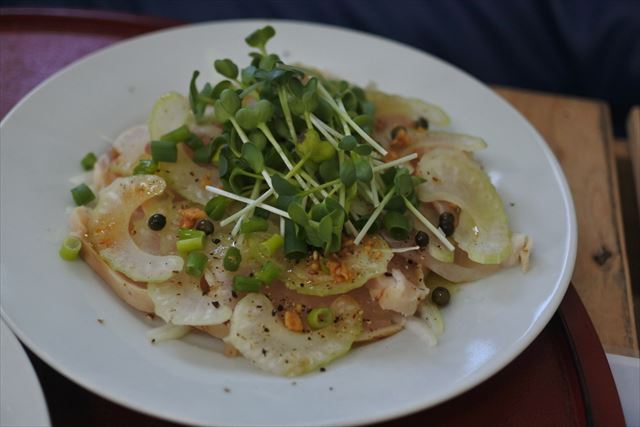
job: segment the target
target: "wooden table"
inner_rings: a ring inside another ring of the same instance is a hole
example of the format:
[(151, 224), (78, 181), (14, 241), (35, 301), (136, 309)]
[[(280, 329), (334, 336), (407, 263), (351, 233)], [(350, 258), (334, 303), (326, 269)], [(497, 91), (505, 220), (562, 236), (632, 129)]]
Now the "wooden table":
[[(636, 110), (634, 119), (630, 119), (630, 132), (634, 125), (635, 156), (625, 155), (625, 147), (630, 144), (621, 140), (614, 148), (609, 109), (605, 102), (496, 87), (496, 91), (513, 105), (537, 128), (552, 149), (561, 164), (570, 186), (575, 205), (578, 225), (578, 249), (575, 269), (572, 281), (593, 322), (601, 341), (607, 352), (638, 357), (638, 335), (629, 260), (634, 259), (635, 272), (639, 268), (637, 223), (638, 217), (634, 201), (629, 199), (633, 194), (633, 183), (628, 176), (619, 176), (617, 163), (622, 163), (622, 169), (635, 157), (636, 165), (640, 160), (639, 142), (640, 136), (640, 110)], [(627, 213), (628, 232), (624, 233), (623, 210)], [(620, 183), (629, 194), (621, 200)], [(640, 307), (638, 288), (636, 290), (636, 307)], [(633, 258), (627, 257), (627, 251), (635, 253)], [(632, 234), (634, 215), (635, 210), (635, 230)], [(640, 172), (636, 170), (636, 180), (640, 176)]]
[[(577, 211), (579, 230), (578, 256), (572, 285), (552, 321), (526, 351), (500, 373), (473, 390), (438, 407), (392, 422), (387, 425), (422, 425), (427, 417), (430, 423), (454, 425), (524, 425), (624, 425), (616, 392), (600, 342), (608, 352), (638, 356), (638, 341), (627, 252), (637, 255), (638, 236), (630, 237), (638, 228), (632, 163), (637, 167), (639, 143), (613, 142), (608, 109), (605, 103), (505, 88), (494, 88), (524, 114), (543, 135), (560, 161), (569, 181)], [(5, 9), (0, 17), (0, 117), (41, 80), (86, 53), (133, 35), (175, 24), (169, 21), (115, 14), (41, 10), (9, 11)], [(52, 370), (36, 357), (31, 355), (45, 392), (54, 424), (67, 425), (170, 425), (118, 406), (78, 387)], [(634, 142), (640, 139), (640, 110), (630, 122)], [(624, 235), (623, 216), (625, 225), (632, 231)], [(594, 328), (585, 313), (585, 306), (593, 322)], [(624, 185), (619, 188), (619, 176)], [(626, 246), (625, 236), (631, 244)]]

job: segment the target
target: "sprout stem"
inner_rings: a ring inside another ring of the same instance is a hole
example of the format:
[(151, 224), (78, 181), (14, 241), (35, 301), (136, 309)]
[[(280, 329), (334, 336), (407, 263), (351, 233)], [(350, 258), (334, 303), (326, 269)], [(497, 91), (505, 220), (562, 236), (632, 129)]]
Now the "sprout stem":
[(384, 163), (380, 165), (372, 167), (374, 172), (379, 172), (386, 169), (397, 166), (397, 165), (408, 162), (417, 158), (419, 154), (415, 153), (411, 154), (392, 161)]
[(292, 119), (291, 113), (289, 107), (287, 98), (286, 89), (282, 85), (278, 87), (278, 95), (279, 99), (285, 118), (291, 137), (291, 141), (295, 143), (296, 139), (296, 133)]
[(393, 187), (386, 195), (375, 209), (372, 214), (358, 234), (354, 240), (354, 244), (358, 245), (366, 235), (368, 231), (382, 211), (386, 205), (390, 200), (395, 193), (395, 189)]
[(406, 197), (403, 197), (406, 207), (415, 215), (417, 219), (427, 227), (445, 246), (449, 251), (454, 251), (455, 248), (440, 229), (437, 228), (426, 219), (418, 209), (414, 207)]
[(325, 123), (315, 115), (311, 114), (310, 118), (316, 127), (323, 127), (327, 132), (331, 134), (336, 138), (341, 138), (344, 136), (330, 126)]
[[(255, 205), (253, 203), (245, 207), (245, 209), (248, 208), (244, 214), (239, 218), (231, 232), (232, 236), (237, 235), (244, 220), (253, 213)], [(250, 196), (251, 199), (255, 199), (257, 196), (260, 188), (261, 182), (258, 180), (256, 180)]]
[[(239, 201), (249, 205), (253, 205), (250, 207), (260, 207), (268, 211), (280, 216), (290, 219), (288, 213), (273, 206), (262, 203), (269, 196), (273, 194), (273, 190), (269, 190), (265, 193), (259, 198), (255, 200), (238, 195), (221, 189), (213, 186), (206, 186), (206, 190), (207, 190), (215, 194), (223, 196), (233, 200)], [(224, 220), (225, 226), (234, 220), (228, 221), (230, 217)], [(264, 197), (268, 192), (272, 192), (265, 197)], [(240, 211), (233, 215), (237, 215)], [(246, 209), (247, 207), (243, 208)]]
[(246, 134), (236, 120), (235, 117), (230, 117), (229, 121), (230, 120), (236, 131), (240, 137), (241, 141), (244, 143), (250, 142)]
[(347, 112), (342, 110), (321, 83), (317, 86), (320, 94), (338, 114), (342, 120), (346, 121), (359, 135), (377, 151), (384, 156), (388, 152), (381, 145), (374, 140), (359, 126), (355, 123), (347, 113)]
[[(325, 127), (325, 124), (314, 116), (311, 116), (310, 120), (325, 138), (326, 140), (330, 142), (332, 146), (336, 149), (338, 149), (338, 143), (333, 137), (329, 131), (329, 129), (333, 130), (333, 128)], [(340, 138), (343, 137), (339, 134), (338, 134)]]

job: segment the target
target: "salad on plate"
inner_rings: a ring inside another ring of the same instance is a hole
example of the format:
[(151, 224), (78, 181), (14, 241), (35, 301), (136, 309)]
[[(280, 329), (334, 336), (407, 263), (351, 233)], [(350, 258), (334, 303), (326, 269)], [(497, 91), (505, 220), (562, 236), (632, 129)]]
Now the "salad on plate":
[(162, 319), (166, 324), (149, 332), (152, 342), (181, 338), (195, 328), (223, 341), (227, 356), (242, 355), (259, 368), (278, 375), (300, 375), (322, 367), (348, 352), (355, 345), (389, 337), (411, 324), (433, 346), (445, 329), (440, 310), (455, 300), (455, 284), (473, 281), (518, 264), (527, 271), (532, 243), (531, 237), (511, 231), (501, 198), (473, 153), (488, 147), (483, 139), (446, 131), (450, 119), (441, 108), (418, 99), (388, 94), (371, 85), (363, 88), (304, 65), (288, 64), (265, 47), (276, 31), (267, 25), (248, 36), (250, 63), (242, 69), (229, 59), (217, 59), (213, 65), (223, 79), (215, 84), (199, 82), (199, 71), (194, 71), (186, 95), (175, 92), (164, 93), (152, 106), (147, 123), (123, 131), (103, 155), (87, 154), (80, 163), (88, 171), (70, 192), (77, 206), (70, 215), (70, 233), (61, 246), (60, 256), (68, 261), (80, 257), (131, 307)]

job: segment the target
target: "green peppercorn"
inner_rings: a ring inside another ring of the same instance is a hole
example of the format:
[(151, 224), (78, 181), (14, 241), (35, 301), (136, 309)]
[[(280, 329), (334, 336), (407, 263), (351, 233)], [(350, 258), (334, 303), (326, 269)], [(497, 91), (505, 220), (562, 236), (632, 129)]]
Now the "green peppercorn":
[(399, 125), (400, 126), (395, 126), (391, 131), (390, 135), (392, 140), (395, 139), (400, 131), (406, 132), (406, 127)]
[(416, 128), (421, 128), (427, 130), (429, 129), (429, 123), (427, 119), (423, 117), (421, 117), (416, 120), (415, 125)]
[(200, 219), (196, 224), (195, 229), (198, 230), (202, 231), (207, 235), (211, 235), (214, 231), (214, 226), (212, 222), (206, 219)]
[(433, 290), (431, 294), (431, 298), (434, 303), (439, 306), (445, 306), (449, 303), (450, 299), (450, 293), (447, 288), (442, 287), (438, 287)]
[(161, 230), (165, 227), (166, 223), (166, 217), (163, 215), (158, 213), (150, 216), (148, 220), (148, 224), (149, 228), (155, 231), (157, 231)]
[(454, 222), (455, 219), (453, 214), (449, 212), (443, 212), (439, 217), (439, 227), (447, 237), (452, 235), (455, 229)]
[(429, 242), (429, 236), (426, 232), (422, 231), (417, 231), (415, 238), (415, 242), (418, 247), (423, 248), (427, 246)]

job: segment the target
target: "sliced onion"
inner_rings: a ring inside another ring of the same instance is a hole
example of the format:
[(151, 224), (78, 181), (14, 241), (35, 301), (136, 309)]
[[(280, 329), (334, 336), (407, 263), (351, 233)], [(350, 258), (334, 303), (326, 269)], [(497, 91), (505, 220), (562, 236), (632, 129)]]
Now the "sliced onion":
[(208, 185), (217, 185), (217, 171), (212, 167), (205, 167), (198, 164), (193, 161), (186, 152), (183, 144), (179, 144), (177, 152), (177, 162), (173, 163), (164, 162), (160, 163), (158, 174), (166, 179), (168, 186), (183, 197), (193, 202), (204, 205), (212, 198), (212, 194), (204, 188)]
[(407, 329), (412, 331), (425, 340), (428, 346), (433, 346), (437, 345), (438, 339), (444, 332), (444, 322), (439, 309), (436, 305), (428, 301), (424, 301), (418, 309), (417, 318), (408, 319), (406, 326)]
[(288, 288), (302, 294), (322, 296), (343, 294), (353, 289), (363, 286), (369, 279), (377, 277), (387, 271), (387, 266), (393, 255), (386, 241), (377, 235), (364, 240), (360, 245), (354, 246), (353, 250), (340, 258), (338, 262), (352, 274), (351, 279), (338, 280), (329, 273), (322, 271), (311, 271), (310, 267), (307, 262), (291, 262), (288, 269), (281, 275), (281, 279)]
[(174, 340), (181, 339), (189, 333), (191, 329), (189, 326), (181, 325), (175, 325), (168, 323), (166, 324), (152, 329), (147, 332), (147, 336), (150, 341), (154, 343), (166, 341), (170, 340)]
[(430, 124), (437, 126), (445, 126), (449, 124), (450, 120), (448, 116), (444, 110), (438, 106), (427, 103), (417, 98), (407, 97), (385, 93), (376, 89), (370, 87), (365, 90), (367, 99), (375, 105), (377, 115), (381, 116), (392, 115), (404, 115), (414, 119), (421, 117), (426, 118)]
[(111, 171), (120, 175), (131, 175), (140, 158), (145, 157), (145, 149), (150, 140), (148, 129), (147, 125), (138, 125), (127, 130), (120, 134), (113, 143), (113, 148), (119, 154), (112, 162), (111, 167)]
[(453, 236), (460, 248), (468, 253), (470, 259), (483, 264), (500, 264), (511, 253), (510, 231), (506, 214), (500, 197), (480, 165), (463, 153), (456, 150), (437, 148), (425, 154), (418, 164), (418, 175), (426, 180), (418, 188), (420, 201), (429, 202), (443, 200), (453, 203), (461, 208), (460, 218)]
[(224, 300), (215, 292), (204, 294), (200, 284), (200, 278), (190, 276), (186, 273), (182, 273), (163, 283), (151, 283), (146, 287), (155, 307), (155, 313), (167, 322), (176, 325), (191, 325), (195, 326), (208, 325), (217, 325), (225, 322), (231, 318), (232, 310), (226, 304), (226, 297)]
[(407, 129), (411, 143), (409, 147), (409, 151), (416, 152), (420, 154), (428, 149), (439, 148), (451, 148), (468, 152), (473, 152), (485, 149), (487, 146), (486, 142), (481, 138), (464, 134), (423, 130)]
[(195, 120), (189, 104), (189, 100), (182, 94), (175, 92), (168, 92), (159, 97), (154, 104), (150, 113), (148, 120), (148, 128), (151, 139), (155, 140), (185, 124), (192, 124)]
[(141, 250), (132, 239), (129, 233), (129, 222), (132, 214), (139, 206), (147, 200), (162, 193), (165, 188), (165, 183), (161, 178), (151, 175), (140, 175), (130, 177), (118, 178), (99, 193), (97, 206), (90, 214), (90, 220), (88, 226), (89, 237), (95, 249), (111, 268), (124, 274), (135, 281), (146, 282), (161, 282), (167, 280), (177, 271), (181, 271), (183, 266), (183, 258), (174, 255), (160, 256), (150, 254)]
[(298, 333), (288, 330), (272, 313), (273, 305), (267, 297), (261, 294), (249, 294), (238, 303), (232, 316), (230, 333), (224, 340), (235, 347), (248, 359), (261, 369), (279, 375), (293, 376), (304, 374), (329, 363), (336, 358), (348, 352), (352, 344), (362, 331), (362, 313), (359, 305), (349, 296), (341, 296), (332, 303), (331, 308), (337, 321), (322, 329), (306, 333)]

